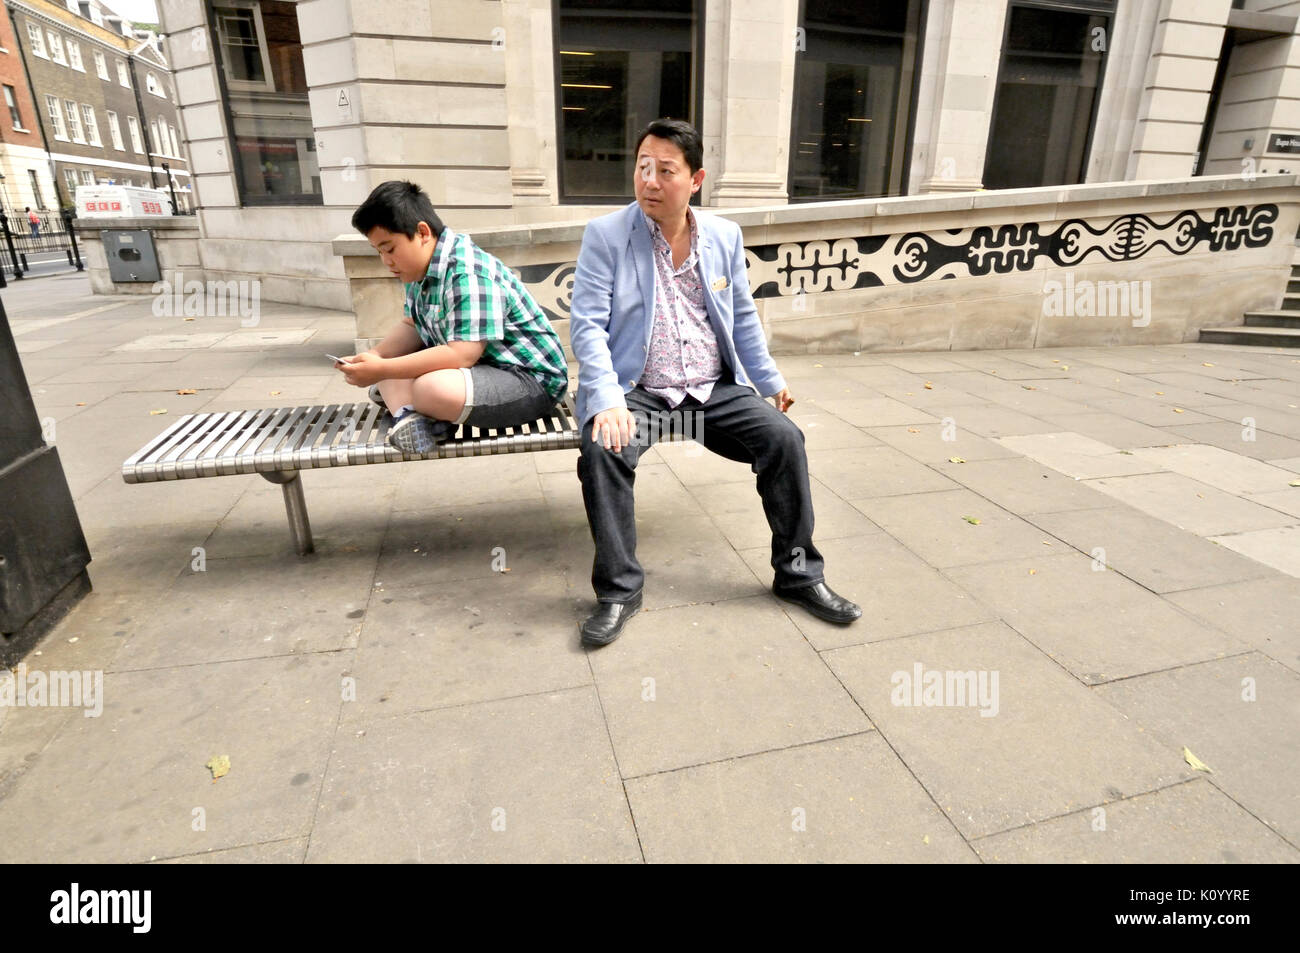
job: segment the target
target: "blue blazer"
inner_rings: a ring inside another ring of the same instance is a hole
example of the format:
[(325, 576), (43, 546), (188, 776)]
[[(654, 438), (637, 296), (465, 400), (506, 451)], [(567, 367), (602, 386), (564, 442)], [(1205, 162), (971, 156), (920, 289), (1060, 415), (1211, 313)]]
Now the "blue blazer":
[[(585, 229), (575, 274), (570, 319), (570, 342), (580, 368), (576, 404), (579, 423), (584, 424), (601, 411), (626, 406), (624, 397), (639, 381), (646, 364), (654, 314), (656, 272), (650, 232), (635, 201), (623, 209), (592, 220)], [(749, 289), (741, 228), (731, 221), (692, 209), (697, 224), (699, 268), (707, 312), (718, 342), (722, 362), (733, 370), (737, 383), (753, 386), (766, 398), (787, 386), (768, 350), (764, 331)]]

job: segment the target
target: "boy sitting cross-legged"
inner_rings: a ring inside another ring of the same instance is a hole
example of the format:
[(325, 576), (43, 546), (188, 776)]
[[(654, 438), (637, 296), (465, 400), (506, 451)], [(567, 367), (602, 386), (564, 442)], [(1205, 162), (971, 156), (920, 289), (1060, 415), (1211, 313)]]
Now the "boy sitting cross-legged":
[(352, 216), (352, 224), (377, 249), (386, 268), (405, 285), (404, 318), (371, 350), (343, 358), (349, 363), (336, 365), (350, 384), (370, 388), (370, 396), (394, 416), (387, 442), (405, 453), (424, 454), (449, 437), (462, 422), (482, 429), (515, 426), (544, 416), (567, 390), (567, 370), (562, 346), (552, 325), (516, 276), (500, 261), (476, 247), (468, 236), (444, 227), (426, 194), (413, 182), (391, 181), (378, 185)]

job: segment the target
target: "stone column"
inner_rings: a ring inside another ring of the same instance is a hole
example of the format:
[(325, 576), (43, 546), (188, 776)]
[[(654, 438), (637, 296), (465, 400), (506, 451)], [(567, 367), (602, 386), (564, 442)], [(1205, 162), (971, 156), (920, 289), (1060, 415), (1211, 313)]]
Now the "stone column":
[(920, 192), (970, 191), (981, 187), (1001, 58), (1007, 4), (981, 0), (937, 0), (929, 5), (922, 65), (921, 95), (917, 110), (910, 182)]
[(1196, 154), (1232, 0), (1162, 0), (1138, 109), (1132, 149), (1124, 178), (1131, 180), (1184, 177), (1193, 175)]
[(712, 185), (706, 176), (704, 202), (717, 207), (777, 204), (786, 202), (795, 63), (797, 55), (798, 0), (712, 0), (705, 4), (707, 49), (704, 56), (705, 103), (703, 121), (705, 137), (705, 168), (712, 174)]
[(554, 62), (556, 53), (553, 41), (551, 0), (501, 0), (503, 9), (510, 176), (514, 206), (554, 206), (558, 196), (555, 174), (557, 161)]

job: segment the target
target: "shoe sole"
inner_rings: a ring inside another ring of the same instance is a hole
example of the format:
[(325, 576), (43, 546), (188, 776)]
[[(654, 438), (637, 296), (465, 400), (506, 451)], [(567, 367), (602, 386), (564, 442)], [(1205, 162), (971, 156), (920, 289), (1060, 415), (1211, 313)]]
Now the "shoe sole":
[(438, 429), (435, 422), (419, 415), (408, 423), (404, 421), (388, 432), (387, 442), (392, 446), (407, 454), (426, 454), (448, 439), (445, 430), (442, 439), (438, 439)]
[(812, 607), (801, 601), (789, 597), (774, 590), (773, 594), (779, 599), (790, 604), (798, 606), (814, 616), (831, 623), (846, 625), (860, 618), (861, 612), (849, 617), (845, 617)]

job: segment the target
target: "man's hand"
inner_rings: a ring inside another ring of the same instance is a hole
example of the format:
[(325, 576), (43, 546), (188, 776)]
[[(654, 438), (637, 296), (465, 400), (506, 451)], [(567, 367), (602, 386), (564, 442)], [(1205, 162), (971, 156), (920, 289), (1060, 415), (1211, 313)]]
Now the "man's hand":
[(618, 453), (625, 446), (629, 446), (636, 429), (635, 420), (630, 410), (625, 407), (608, 409), (597, 414), (593, 419), (592, 440), (602, 442), (604, 447)]
[(772, 400), (779, 411), (785, 414), (795, 401), (788, 388), (784, 388), (779, 392), (771, 397)]
[(387, 361), (371, 352), (343, 357), (349, 365), (336, 365), (342, 372), (348, 384), (359, 387), (367, 387), (387, 378), (386, 367)]

